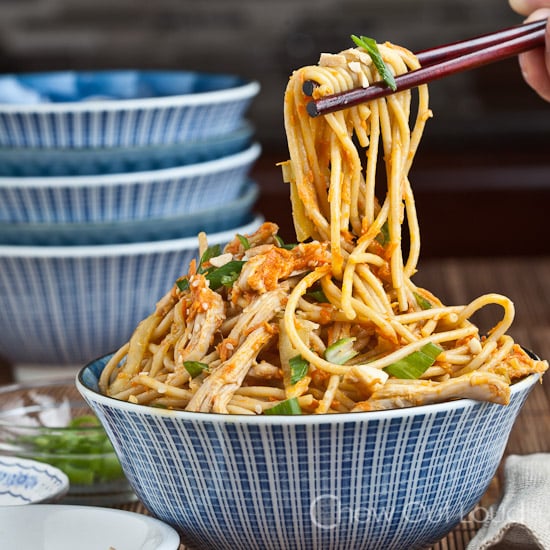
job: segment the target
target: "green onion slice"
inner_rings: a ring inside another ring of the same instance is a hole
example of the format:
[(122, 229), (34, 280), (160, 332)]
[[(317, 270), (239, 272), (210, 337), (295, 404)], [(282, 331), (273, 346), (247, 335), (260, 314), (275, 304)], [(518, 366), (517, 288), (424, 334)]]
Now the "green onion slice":
[(353, 348), (353, 344), (356, 338), (346, 337), (339, 340), (328, 346), (325, 351), (325, 358), (326, 360), (335, 364), (343, 365), (359, 353)]
[(210, 283), (210, 287), (212, 290), (216, 290), (222, 286), (231, 286), (237, 279), (246, 261), (232, 260), (218, 268), (211, 268), (206, 272), (205, 277)]
[(250, 249), (251, 246), (249, 240), (244, 236), (240, 234), (237, 234), (237, 237), (241, 243), (242, 247), (243, 245), (244, 250), (246, 250)]
[(443, 350), (438, 344), (428, 343), (419, 350), (394, 363), (384, 368), (384, 371), (397, 378), (404, 379), (419, 379), (429, 367), (433, 365), (437, 357)]
[(309, 362), (304, 359), (301, 355), (297, 355), (289, 360), (289, 364), (291, 372), (290, 380), (290, 384), (293, 385), (300, 381), (307, 374), (309, 367)]
[(390, 242), (390, 238), (388, 222), (386, 221), (382, 226), (380, 232), (376, 237), (377, 242), (381, 245), (384, 246)]
[(184, 367), (192, 378), (199, 376), (203, 372), (208, 370), (208, 365), (204, 363), (197, 361), (184, 361)]
[(355, 35), (350, 35), (356, 45), (365, 49), (370, 56), (375, 66), (383, 81), (384, 81), (394, 92), (397, 88), (394, 76), (386, 64), (383, 60), (377, 44), (375, 40), (371, 38), (363, 36), (359, 37)]
[(277, 243), (277, 246), (284, 249), (291, 250), (297, 246), (297, 243), (291, 243), (285, 244), (282, 238), (278, 235), (274, 235), (274, 238)]
[(413, 294), (418, 305), (422, 310), (427, 310), (432, 308), (432, 303), (419, 294), (415, 292), (413, 292)]
[(203, 264), (207, 263), (210, 259), (219, 256), (221, 253), (221, 246), (219, 244), (208, 247), (203, 254), (200, 259), (198, 270), (197, 270), (199, 274), (204, 272)]
[(272, 407), (264, 410), (264, 415), (296, 415), (303, 414), (297, 398), (294, 397), (287, 400), (283, 401)]

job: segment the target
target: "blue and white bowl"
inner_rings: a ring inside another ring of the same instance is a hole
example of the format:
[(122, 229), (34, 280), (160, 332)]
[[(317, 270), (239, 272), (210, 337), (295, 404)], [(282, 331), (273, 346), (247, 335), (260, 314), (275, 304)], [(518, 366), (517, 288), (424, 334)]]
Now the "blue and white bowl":
[(33, 460), (7, 456), (0, 456), (0, 506), (6, 506), (53, 502), (62, 498), (67, 492), (69, 488), (68, 476), (59, 469), (48, 464)]
[(150, 71), (118, 70), (93, 72), (50, 72), (27, 74), (11, 74), (0, 77), (0, 146), (8, 147), (41, 148), (132, 147), (159, 144), (172, 144), (218, 136), (234, 131), (241, 123), (247, 108), (259, 89), (259, 84), (233, 75), (213, 74), (183, 71)]
[(444, 536), (473, 508), (488, 487), (500, 461), (515, 418), (538, 377), (533, 375), (514, 385), (509, 406), (463, 399), (441, 404), (378, 412), (288, 416), (226, 415), (165, 410), (120, 401), (99, 393), (97, 381), (109, 357), (103, 357), (82, 368), (77, 378), (77, 387), (104, 425), (127, 476), (138, 497), (155, 516), (178, 529), (184, 543), (194, 548), (209, 548), (218, 550), (285, 549), (316, 550), (349, 548), (356, 550), (411, 550), (429, 547)]
[(191, 140), (177, 144), (124, 147), (68, 149), (12, 148), (0, 147), (0, 177), (48, 177), (111, 174), (157, 170), (200, 163), (235, 154), (249, 147), (253, 136), (253, 126), (245, 120), (237, 129), (229, 133), (200, 140)]
[(85, 176), (46, 177), (38, 178), (0, 178), (0, 221), (27, 223), (66, 223), (99, 222), (159, 218), (177, 216), (223, 205), (239, 197), (248, 180), (249, 173), (261, 150), (259, 143), (253, 143), (250, 147), (236, 154), (213, 160), (185, 166), (142, 172)]
[[(44, 247), (38, 246), (0, 246), (0, 356), (12, 364), (55, 365), (81, 365), (102, 353), (107, 353), (117, 348), (127, 340), (139, 322), (153, 311), (156, 303), (172, 286), (179, 277), (187, 272), (189, 262), (198, 255), (198, 241), (195, 236), (179, 239), (122, 244), (87, 246)], [(263, 220), (258, 216), (247, 224), (230, 230), (207, 235), (209, 244), (225, 244), (234, 238), (236, 233), (243, 234), (254, 232)]]
[(202, 231), (209, 233), (225, 231), (244, 225), (254, 217), (252, 209), (259, 195), (259, 187), (257, 183), (249, 181), (244, 188), (242, 194), (234, 200), (229, 201), (222, 207), (212, 207), (173, 217), (102, 222), (58, 223), (28, 223), (0, 222), (0, 245), (41, 246), (79, 246), (115, 244), (176, 239), (195, 236)]

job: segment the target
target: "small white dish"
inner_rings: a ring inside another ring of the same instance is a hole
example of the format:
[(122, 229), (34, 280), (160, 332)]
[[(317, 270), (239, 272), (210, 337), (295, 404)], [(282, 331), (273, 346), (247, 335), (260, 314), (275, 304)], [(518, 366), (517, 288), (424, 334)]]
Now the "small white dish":
[(13, 550), (48, 548), (59, 550), (96, 550), (100, 549), (129, 550), (178, 550), (180, 543), (180, 537), (173, 528), (158, 520), (142, 514), (115, 509), (85, 506), (47, 504), (22, 507), (4, 507), (0, 516), (0, 548), (9, 548)]
[(69, 480), (65, 473), (53, 466), (37, 461), (7, 456), (0, 456), (0, 506), (8, 506), (52, 502), (58, 500), (68, 492), (69, 486)]

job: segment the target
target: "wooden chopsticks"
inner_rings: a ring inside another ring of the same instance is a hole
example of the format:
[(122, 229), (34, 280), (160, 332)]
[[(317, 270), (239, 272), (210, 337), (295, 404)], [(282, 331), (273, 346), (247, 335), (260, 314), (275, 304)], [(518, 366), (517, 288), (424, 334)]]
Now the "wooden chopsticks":
[[(307, 104), (307, 112), (313, 117), (355, 106), (359, 104), (418, 86), (443, 77), (505, 59), (526, 51), (543, 45), (547, 20), (540, 20), (482, 35), (469, 39), (421, 51), (416, 54), (423, 67), (396, 77), (396, 91), (392, 90), (382, 81), (374, 83), (365, 88), (357, 88), (338, 94), (329, 95), (313, 100)], [(316, 84), (307, 81), (304, 85), (304, 93), (311, 97)]]

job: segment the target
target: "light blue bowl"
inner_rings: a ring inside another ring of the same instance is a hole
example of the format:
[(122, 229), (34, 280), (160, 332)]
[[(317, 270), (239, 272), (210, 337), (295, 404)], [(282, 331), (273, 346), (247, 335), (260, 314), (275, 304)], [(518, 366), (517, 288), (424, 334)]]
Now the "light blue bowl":
[(0, 77), (0, 146), (9, 147), (54, 148), (125, 147), (179, 143), (227, 134), (238, 128), (248, 106), (259, 90), (259, 84), (233, 75), (213, 74), (182, 71), (149, 71), (119, 70), (92, 72), (51, 72), (28, 74), (11, 74)]
[(186, 546), (217, 550), (290, 549), (303, 550), (413, 550), (428, 547), (446, 535), (478, 502), (494, 476), (516, 416), (538, 377), (533, 375), (513, 386), (510, 405), (505, 406), (462, 399), (446, 403), (391, 411), (324, 415), (276, 416), (225, 415), (167, 410), (128, 403), (100, 395), (97, 381), (110, 356), (92, 362), (78, 373), (77, 387), (103, 423), (132, 487), (151, 513), (178, 529)]
[[(198, 240), (195, 236), (179, 239), (113, 245), (51, 247), (37, 246), (0, 246), (0, 357), (13, 364), (54, 365), (81, 365), (99, 355), (115, 350), (128, 339), (139, 322), (153, 311), (156, 303), (173, 285), (175, 280), (187, 272), (189, 261), (198, 256)], [(208, 243), (222, 245), (233, 239), (236, 233), (245, 234), (255, 231), (263, 220), (258, 216), (248, 224), (230, 230), (208, 235)]]
[(253, 143), (250, 147), (236, 154), (197, 164), (152, 171), (102, 175), (30, 178), (0, 178), (0, 221), (24, 223), (66, 223), (99, 222), (162, 218), (178, 216), (224, 205), (240, 196), (248, 180), (249, 173), (261, 150), (259, 143)]
[(253, 134), (253, 126), (245, 121), (234, 131), (221, 136), (175, 144), (134, 147), (127, 147), (70, 149), (8, 148), (0, 148), (0, 177), (44, 177), (112, 174), (156, 170), (199, 163), (238, 153), (250, 146)]
[(254, 182), (248, 182), (237, 199), (228, 202), (224, 205), (174, 217), (131, 220), (115, 222), (65, 223), (26, 223), (0, 222), (0, 245), (43, 246), (76, 246), (116, 244), (175, 239), (195, 236), (202, 231), (209, 233), (224, 231), (246, 224), (253, 216), (252, 209), (259, 195), (259, 186)]

